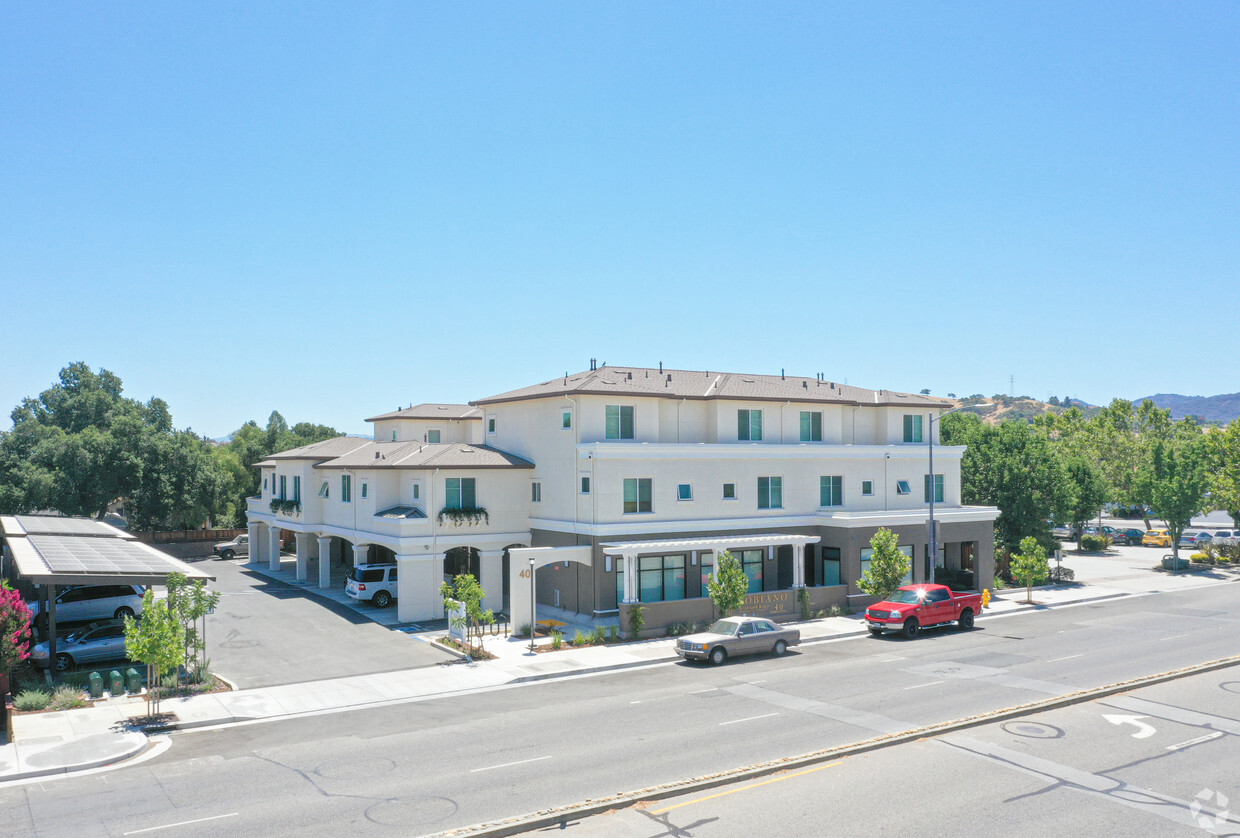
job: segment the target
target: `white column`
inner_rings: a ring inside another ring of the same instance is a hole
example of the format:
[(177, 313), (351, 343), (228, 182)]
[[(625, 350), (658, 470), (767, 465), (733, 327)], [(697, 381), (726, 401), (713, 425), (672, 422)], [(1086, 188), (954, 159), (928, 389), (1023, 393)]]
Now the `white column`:
[(296, 554), (296, 579), (299, 581), (306, 581), (308, 576), (308, 564), (311, 541), (311, 535), (308, 533), (295, 532)]
[(623, 555), (625, 584), (624, 603), (631, 603), (639, 601), (638, 567), (637, 553), (627, 553)]
[(354, 567), (359, 565), (368, 563), (370, 543), (365, 543), (353, 542), (353, 561)]
[(330, 536), (318, 536), (317, 540), (318, 548), (318, 562), (319, 580), (318, 587), (321, 589), (327, 589), (331, 587), (331, 575), (330, 571), (331, 559), (331, 542), (332, 540)]
[(483, 609), (497, 611), (502, 610), (503, 596), (502, 562), (503, 550), (480, 551), (480, 576), (479, 583), (486, 593), (482, 603)]
[(799, 543), (793, 545), (794, 553), (793, 560), (794, 564), (793, 569), (793, 588), (801, 588), (805, 587), (804, 561), (804, 549), (805, 545)]
[(247, 527), (249, 546), (249, 553), (247, 561), (247, 565), (252, 566), (258, 565), (260, 561), (260, 552), (262, 533), (262, 525), (258, 523), (249, 523)]
[(268, 542), (269, 546), (268, 563), (268, 569), (274, 571), (280, 569), (280, 552), (281, 548), (280, 537), (280, 527), (273, 525), (269, 527), (269, 537)]
[(436, 619), (443, 615), (443, 601), (439, 594), (442, 573), (436, 573), (437, 556), (430, 554), (397, 555), (398, 575), (398, 595), (397, 599), (398, 619), (402, 622)]

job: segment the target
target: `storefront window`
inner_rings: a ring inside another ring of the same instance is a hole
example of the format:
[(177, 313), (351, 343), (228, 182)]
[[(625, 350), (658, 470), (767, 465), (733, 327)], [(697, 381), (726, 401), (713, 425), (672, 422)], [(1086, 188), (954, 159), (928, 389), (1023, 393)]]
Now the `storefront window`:
[(822, 560), (821, 584), (825, 586), (841, 585), (841, 552), (839, 548), (827, 547), (821, 547)]
[(741, 551), (740, 557), (743, 569), (749, 580), (748, 593), (762, 592), (763, 588), (763, 580), (762, 576), (763, 566), (763, 549)]
[(639, 558), (639, 598), (641, 602), (655, 602), (685, 599), (685, 572), (686, 558), (684, 554), (665, 556), (648, 556)]

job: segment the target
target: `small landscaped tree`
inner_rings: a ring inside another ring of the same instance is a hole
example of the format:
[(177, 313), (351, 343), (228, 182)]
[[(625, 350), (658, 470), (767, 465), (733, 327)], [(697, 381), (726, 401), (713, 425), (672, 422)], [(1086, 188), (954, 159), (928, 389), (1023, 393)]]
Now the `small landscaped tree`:
[(1166, 524), (1177, 565), (1179, 540), (1193, 518), (1205, 507), (1207, 487), (1205, 443), (1198, 432), (1190, 429), (1167, 441), (1159, 440), (1154, 443), (1149, 460), (1142, 469), (1137, 479), (1141, 500), (1154, 508)]
[(858, 586), (862, 592), (883, 600), (900, 586), (910, 571), (911, 563), (909, 557), (898, 549), (898, 536), (893, 532), (885, 528), (880, 528), (871, 539), (872, 554), (869, 567), (858, 582)]
[[(188, 681), (192, 665), (195, 681), (202, 682), (208, 665), (205, 656), (205, 618), (217, 606), (220, 596), (218, 592), (208, 590), (203, 580), (190, 581), (182, 573), (171, 573), (167, 578), (168, 606), (182, 627), (183, 639), (183, 663)], [(199, 620), (203, 621), (202, 631), (199, 630)]]
[(19, 592), (9, 587), (6, 580), (0, 583), (0, 699), (8, 691), (9, 677), (12, 670), (29, 656), (31, 613)]
[(184, 630), (178, 618), (169, 608), (167, 600), (155, 599), (153, 591), (148, 589), (144, 595), (142, 616), (140, 620), (130, 616), (124, 617), (126, 648), (127, 656), (148, 666), (148, 703), (152, 714), (159, 711), (160, 687), (164, 674), (178, 666), (184, 657)]
[(1010, 573), (1014, 579), (1026, 585), (1027, 591), (1027, 603), (1032, 603), (1032, 586), (1045, 580), (1049, 575), (1049, 563), (1046, 549), (1041, 545), (1035, 537), (1030, 536), (1020, 540), (1020, 553), (1015, 553), (1010, 556)]
[(483, 610), (482, 603), (486, 593), (472, 574), (458, 574), (451, 583), (445, 582), (441, 584), (441, 595), (444, 601), (446, 611), (450, 614), (457, 610), (451, 603), (460, 603), (459, 615), (454, 618), (454, 627), (462, 629), (470, 652), (476, 649), (474, 642), (476, 638), (480, 647), (482, 635), (481, 627), (494, 621), (493, 610)]
[(719, 615), (727, 616), (742, 607), (748, 590), (749, 582), (740, 562), (730, 551), (725, 551), (716, 557), (715, 573), (707, 582), (708, 593)]

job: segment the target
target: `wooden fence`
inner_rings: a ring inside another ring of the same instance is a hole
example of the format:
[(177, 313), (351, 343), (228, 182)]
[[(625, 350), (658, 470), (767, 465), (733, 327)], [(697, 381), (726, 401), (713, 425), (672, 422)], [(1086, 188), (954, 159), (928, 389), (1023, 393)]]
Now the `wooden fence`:
[(221, 542), (228, 541), (239, 535), (247, 533), (247, 529), (199, 529), (133, 533), (137, 540), (150, 544), (194, 542), (199, 541)]

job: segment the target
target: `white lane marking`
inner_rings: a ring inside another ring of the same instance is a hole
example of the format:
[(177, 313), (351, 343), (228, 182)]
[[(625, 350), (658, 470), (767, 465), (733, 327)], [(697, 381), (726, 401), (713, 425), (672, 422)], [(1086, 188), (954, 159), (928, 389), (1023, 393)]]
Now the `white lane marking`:
[(759, 684), (766, 683), (766, 680), (754, 680), (747, 683), (754, 685)]
[(1191, 636), (1191, 633), (1186, 633), (1167, 637), (1160, 638), (1164, 641), (1175, 639), (1178, 639)]
[(717, 690), (720, 688), (715, 687), (711, 687), (713, 688), (709, 688), (693, 691), (691, 691), (690, 694), (698, 694)]
[(1084, 656), (1084, 653), (1076, 654), (1058, 658), (1048, 660), (1047, 662), (1057, 662), (1067, 660)]
[(780, 715), (778, 712), (771, 713), (729, 721), (719, 723), (719, 726), (723, 726), (742, 722), (760, 719)]
[(903, 657), (896, 656), (898, 657), (887, 658), (878, 660), (877, 662), (883, 663), (900, 661), (906, 659)]
[(1183, 742), (1172, 745), (1166, 747), (1166, 750), (1171, 751), (1181, 749), (1215, 739), (1225, 735), (1223, 731), (1217, 731), (1213, 733), (1208, 734)]
[(238, 816), (239, 813), (233, 813), (225, 814), (153, 827), (137, 830), (122, 833), (122, 836), (127, 836), (140, 834), (154, 831), (210, 821), (229, 817)]
[(1127, 724), (1132, 724), (1137, 730), (1132, 734), (1132, 738), (1141, 739), (1147, 738), (1155, 734), (1156, 730), (1153, 726), (1141, 721), (1144, 716), (1135, 716), (1104, 714), (1103, 718), (1107, 721), (1117, 726)]
[(916, 689), (923, 687), (944, 683), (944, 681), (940, 680), (939, 681), (929, 682), (917, 685), (915, 685), (903, 688), (903, 689), (907, 690)]
[(549, 755), (540, 757), (480, 768), (471, 769), (471, 773), (475, 773), (495, 769), (530, 763), (552, 758)]

